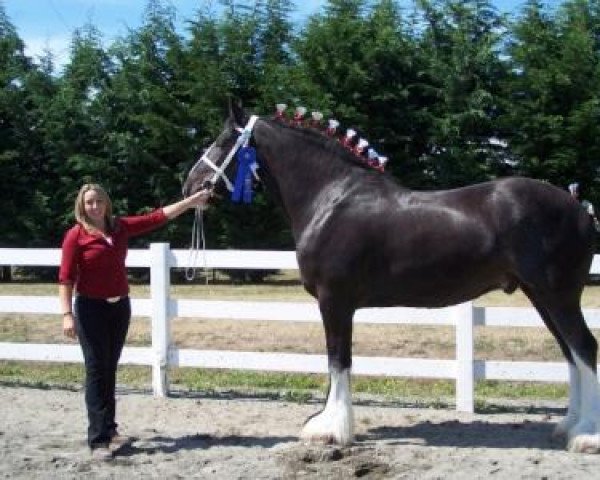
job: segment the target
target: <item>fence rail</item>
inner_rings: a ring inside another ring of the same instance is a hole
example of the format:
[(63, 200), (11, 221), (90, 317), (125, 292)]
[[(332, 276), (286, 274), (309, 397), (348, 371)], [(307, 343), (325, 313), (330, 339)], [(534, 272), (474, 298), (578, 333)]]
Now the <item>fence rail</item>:
[[(170, 297), (170, 268), (187, 268), (190, 254), (185, 250), (171, 250), (166, 243), (154, 243), (147, 249), (131, 249), (127, 259), (127, 266), (151, 268), (150, 299), (132, 298), (132, 314), (152, 318), (152, 341), (150, 347), (124, 347), (121, 363), (152, 366), (153, 391), (156, 396), (165, 396), (168, 392), (167, 366), (315, 373), (327, 373), (326, 355), (283, 353), (203, 350), (178, 348), (170, 343), (170, 321), (173, 317), (234, 319), (240, 321), (257, 320), (307, 322), (321, 322), (317, 302), (265, 302), (176, 299)], [(399, 307), (362, 309), (357, 311), (353, 320), (357, 323), (435, 325), (454, 326), (456, 339), (456, 354), (454, 360), (354, 356), (353, 374), (442, 379), (453, 379), (456, 383), (456, 409), (463, 411), (474, 411), (474, 381), (482, 379), (557, 382), (568, 381), (567, 363), (474, 360), (474, 326), (526, 327), (542, 327), (543, 323), (533, 308), (493, 307), (476, 307), (469, 303), (438, 309), (420, 309)], [(249, 269), (298, 269), (294, 252), (222, 250), (209, 250), (202, 254), (201, 263), (208, 268)], [(70, 344), (0, 343), (0, 359), (57, 362), (83, 362), (79, 346)], [(58, 298), (46, 296), (0, 295), (0, 313), (43, 314), (60, 312)], [(60, 262), (60, 249), (14, 249), (0, 248), (0, 265), (25, 266), (58, 266)], [(583, 309), (590, 328), (600, 328), (600, 309)], [(600, 257), (595, 256), (590, 273), (600, 273)]]

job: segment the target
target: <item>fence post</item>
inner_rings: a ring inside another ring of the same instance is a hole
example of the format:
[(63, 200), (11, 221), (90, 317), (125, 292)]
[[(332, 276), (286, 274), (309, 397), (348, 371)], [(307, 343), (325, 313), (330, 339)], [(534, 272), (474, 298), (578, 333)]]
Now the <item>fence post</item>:
[(168, 262), (169, 243), (151, 243), (150, 248), (150, 268), (151, 274), (150, 289), (152, 309), (152, 315), (151, 319), (153, 360), (152, 367), (152, 383), (154, 396), (165, 397), (168, 393), (168, 380), (167, 376), (168, 364), (168, 356), (170, 344), (170, 320), (168, 311), (170, 290), (170, 270)]
[(464, 412), (474, 413), (474, 327), (473, 314), (474, 310), (472, 302), (468, 302), (458, 305), (454, 308), (456, 341), (456, 410)]

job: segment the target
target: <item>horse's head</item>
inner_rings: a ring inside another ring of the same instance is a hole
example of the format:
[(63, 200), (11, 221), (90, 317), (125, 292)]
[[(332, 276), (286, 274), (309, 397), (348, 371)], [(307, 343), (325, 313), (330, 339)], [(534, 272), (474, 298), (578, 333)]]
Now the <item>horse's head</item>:
[(215, 141), (204, 153), (189, 172), (183, 187), (183, 195), (188, 196), (198, 191), (207, 190), (217, 193), (222, 193), (224, 189), (231, 190), (231, 172), (235, 167), (235, 154), (249, 137), (254, 122), (257, 117), (250, 117), (249, 123), (248, 116), (241, 107), (231, 103), (229, 116), (225, 121), (223, 129)]

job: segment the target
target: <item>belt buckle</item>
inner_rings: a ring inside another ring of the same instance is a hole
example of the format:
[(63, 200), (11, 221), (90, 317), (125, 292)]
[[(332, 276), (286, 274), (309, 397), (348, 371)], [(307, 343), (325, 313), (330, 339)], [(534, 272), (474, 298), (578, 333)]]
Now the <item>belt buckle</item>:
[(115, 296), (117, 297), (110, 297), (106, 298), (106, 301), (109, 303), (116, 303), (122, 298), (119, 296)]

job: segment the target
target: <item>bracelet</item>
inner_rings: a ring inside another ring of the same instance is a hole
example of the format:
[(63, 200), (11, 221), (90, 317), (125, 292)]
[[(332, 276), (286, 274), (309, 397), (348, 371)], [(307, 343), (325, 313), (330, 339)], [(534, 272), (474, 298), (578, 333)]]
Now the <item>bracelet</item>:
[(71, 315), (74, 313), (71, 311), (66, 311), (68, 312), (64, 312), (63, 315), (64, 316)]

